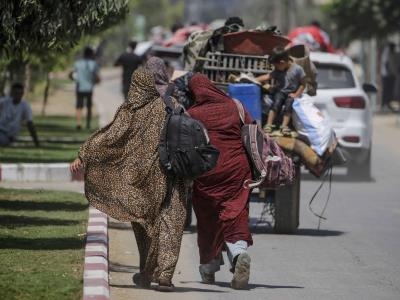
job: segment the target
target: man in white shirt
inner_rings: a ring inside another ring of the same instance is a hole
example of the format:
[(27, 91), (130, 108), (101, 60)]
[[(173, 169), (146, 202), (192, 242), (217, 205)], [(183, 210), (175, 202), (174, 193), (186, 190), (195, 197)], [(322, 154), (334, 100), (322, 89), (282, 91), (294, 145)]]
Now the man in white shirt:
[(24, 92), (24, 86), (19, 83), (14, 83), (11, 88), (10, 95), (5, 97), (0, 98), (0, 146), (6, 146), (16, 139), (21, 129), (22, 123), (26, 122), (29, 131), (36, 146), (37, 146), (38, 148), (39, 144), (35, 128), (33, 122), (32, 111), (28, 102), (22, 99)]

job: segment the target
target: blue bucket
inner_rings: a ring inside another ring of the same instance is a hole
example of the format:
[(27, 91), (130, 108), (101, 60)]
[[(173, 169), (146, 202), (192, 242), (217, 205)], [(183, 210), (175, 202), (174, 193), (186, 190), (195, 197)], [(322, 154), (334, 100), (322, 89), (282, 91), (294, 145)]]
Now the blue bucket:
[(246, 83), (241, 83), (237, 84), (228, 84), (228, 93), (230, 97), (239, 100), (250, 114), (254, 120), (261, 121), (262, 116), (261, 95), (261, 89), (259, 85)]

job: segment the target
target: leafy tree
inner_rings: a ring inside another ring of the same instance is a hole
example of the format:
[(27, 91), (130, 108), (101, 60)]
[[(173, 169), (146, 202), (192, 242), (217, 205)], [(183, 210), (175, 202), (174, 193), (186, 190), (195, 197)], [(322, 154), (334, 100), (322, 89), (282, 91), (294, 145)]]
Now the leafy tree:
[(97, 33), (119, 22), (127, 11), (127, 0), (13, 0), (13, 1), (0, 1), (0, 61), (0, 66), (5, 65), (10, 72), (21, 77), (26, 64), (32, 60), (43, 62), (51, 68), (54, 56), (64, 54), (76, 44), (82, 36)]
[(327, 5), (325, 9), (328, 14), (336, 24), (338, 32), (349, 40), (359, 38), (363, 38), (365, 39), (373, 37), (383, 38), (390, 34), (399, 30), (400, 26), (400, 9), (399, 0), (333, 0), (333, 2)]
[(184, 0), (131, 0), (129, 5), (132, 12), (133, 10), (136, 14), (140, 14), (148, 17), (146, 20), (146, 28), (148, 31), (151, 27), (159, 25), (169, 27), (176, 23), (182, 22), (184, 11)]

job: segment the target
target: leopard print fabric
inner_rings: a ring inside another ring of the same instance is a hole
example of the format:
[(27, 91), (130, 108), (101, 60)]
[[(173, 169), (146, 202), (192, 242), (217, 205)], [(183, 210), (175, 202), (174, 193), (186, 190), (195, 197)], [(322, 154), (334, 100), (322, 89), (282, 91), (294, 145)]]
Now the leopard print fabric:
[(141, 223), (153, 222), (160, 211), (161, 203), (166, 192), (166, 177), (163, 173), (159, 164), (158, 147), (161, 130), (164, 122), (165, 114), (164, 104), (155, 88), (153, 76), (146, 69), (139, 69), (133, 75), (127, 102), (121, 105), (111, 123), (93, 134), (81, 148), (79, 155), (84, 164), (85, 178), (85, 194), (90, 204), (114, 218), (121, 221), (133, 221)]
[(162, 207), (167, 188), (167, 179), (161, 168), (159, 161), (158, 148), (161, 130), (165, 119), (165, 106), (156, 89), (153, 75), (147, 70), (140, 67), (133, 75), (127, 101), (119, 107), (112, 122), (92, 135), (80, 149), (79, 156), (84, 163), (85, 194), (90, 204), (101, 211), (118, 220), (133, 222), (134, 229), (141, 258), (141, 269), (148, 277), (156, 278), (171, 279), (175, 268), (179, 253), (186, 211), (185, 206), (185, 190), (182, 180), (175, 183), (171, 201), (168, 207)]

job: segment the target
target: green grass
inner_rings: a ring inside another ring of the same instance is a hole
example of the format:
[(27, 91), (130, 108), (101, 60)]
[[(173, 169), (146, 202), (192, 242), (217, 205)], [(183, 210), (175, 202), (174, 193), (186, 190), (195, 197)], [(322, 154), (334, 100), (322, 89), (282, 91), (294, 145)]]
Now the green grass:
[[(14, 143), (9, 147), (0, 147), (0, 163), (42, 163), (65, 162), (69, 162), (76, 158), (80, 146), (90, 135), (96, 129), (88, 130), (84, 129), (77, 131), (74, 117), (56, 116), (43, 117), (37, 116), (34, 120), (38, 134), (39, 140), (57, 140), (60, 142), (41, 142), (40, 148), (36, 148), (31, 140), (28, 132), (25, 128), (20, 135), (20, 139), (28, 139), (28, 141)], [(98, 125), (97, 117), (93, 121), (93, 127), (97, 129)], [(71, 143), (65, 142), (66, 138), (76, 142)]]
[(16, 143), (12, 145), (13, 146), (0, 148), (0, 163), (45, 163), (66, 162), (70, 162), (77, 157), (78, 151), (81, 144), (75, 143), (70, 144), (66, 143), (41, 143), (40, 147), (36, 148), (32, 143)]
[(0, 289), (1, 299), (38, 299), (42, 300), (49, 299), (81, 299), (83, 286), (84, 239), (87, 223), (87, 203), (83, 195), (77, 193), (33, 190), (16, 190), (0, 189)]
[[(76, 122), (74, 117), (64, 116), (34, 116), (34, 122), (39, 138), (40, 139), (52, 137), (53, 138), (71, 138), (79, 140), (84, 140), (95, 130), (88, 130), (84, 128), (78, 131), (76, 128)], [(98, 127), (98, 118), (93, 118), (91, 125), (93, 129)], [(28, 131), (25, 127), (20, 134), (21, 137), (26, 136), (30, 136)], [(83, 122), (84, 126), (86, 124)]]

